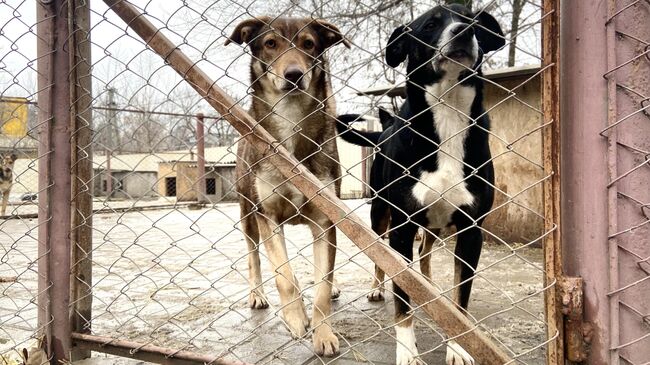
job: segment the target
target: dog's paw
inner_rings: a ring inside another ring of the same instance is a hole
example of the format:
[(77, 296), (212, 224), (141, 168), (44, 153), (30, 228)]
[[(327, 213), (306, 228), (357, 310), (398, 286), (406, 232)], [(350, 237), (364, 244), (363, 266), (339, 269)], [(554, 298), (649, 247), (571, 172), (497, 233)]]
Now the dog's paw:
[(294, 339), (298, 339), (304, 337), (308, 330), (310, 326), (310, 322), (305, 312), (301, 301), (299, 305), (293, 305), (291, 309), (286, 308), (283, 312), (284, 320), (288, 327)]
[(331, 357), (337, 355), (339, 352), (339, 340), (334, 334), (331, 329), (328, 325), (323, 324), (314, 330), (313, 338), (314, 352), (319, 356)]
[(416, 341), (414, 328), (412, 325), (408, 327), (395, 326), (396, 334), (396, 340), (397, 344), (396, 349), (396, 365), (422, 365), (423, 363), (418, 356), (418, 351), (416, 345)]
[(332, 285), (331, 294), (331, 299), (335, 299), (339, 298), (341, 294), (341, 290), (336, 285)]
[(264, 296), (264, 295), (258, 293), (254, 291), (251, 291), (249, 297), (248, 303), (250, 308), (255, 309), (264, 309), (269, 307), (269, 304), (267, 300)]
[(415, 356), (404, 353), (400, 354), (402, 355), (398, 354), (396, 358), (396, 365), (424, 365), (424, 363), (420, 359), (415, 357)]
[(380, 287), (371, 290), (367, 295), (367, 297), (368, 301), (373, 302), (384, 301), (384, 289)]
[(449, 341), (447, 345), (446, 362), (447, 365), (475, 365), (476, 363), (472, 356), (461, 346), (457, 342), (453, 341)]
[(417, 349), (414, 349), (414, 351), (408, 350), (406, 347), (402, 346), (398, 342), (396, 353), (396, 365), (425, 365), (418, 357)]
[(299, 339), (305, 336), (310, 326), (309, 321), (306, 321), (301, 318), (292, 318), (285, 321), (290, 330), (291, 334), (294, 339)]

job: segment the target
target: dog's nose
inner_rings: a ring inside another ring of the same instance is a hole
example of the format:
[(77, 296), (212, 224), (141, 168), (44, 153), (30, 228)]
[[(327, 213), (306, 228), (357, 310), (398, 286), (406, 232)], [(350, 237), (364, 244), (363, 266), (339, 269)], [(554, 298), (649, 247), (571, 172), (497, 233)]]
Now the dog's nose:
[(297, 84), (304, 74), (302, 70), (299, 68), (294, 66), (290, 66), (285, 70), (284, 77), (285, 79), (294, 84)]
[(473, 36), (474, 32), (473, 28), (470, 25), (464, 23), (458, 24), (453, 28), (451, 30), (452, 36), (458, 36), (459, 39), (467, 39)]

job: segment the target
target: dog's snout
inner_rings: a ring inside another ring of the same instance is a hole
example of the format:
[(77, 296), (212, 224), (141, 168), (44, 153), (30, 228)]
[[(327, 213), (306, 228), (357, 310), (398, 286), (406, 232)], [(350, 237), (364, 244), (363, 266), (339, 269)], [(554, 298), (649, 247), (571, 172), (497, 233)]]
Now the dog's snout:
[(295, 66), (290, 66), (285, 70), (284, 74), (284, 78), (288, 81), (292, 83), (297, 84), (302, 77), (303, 77), (304, 73), (299, 67)]
[(460, 38), (466, 39), (470, 38), (474, 35), (474, 31), (473, 29), (470, 25), (463, 23), (455, 25), (450, 31), (453, 36), (457, 36)]

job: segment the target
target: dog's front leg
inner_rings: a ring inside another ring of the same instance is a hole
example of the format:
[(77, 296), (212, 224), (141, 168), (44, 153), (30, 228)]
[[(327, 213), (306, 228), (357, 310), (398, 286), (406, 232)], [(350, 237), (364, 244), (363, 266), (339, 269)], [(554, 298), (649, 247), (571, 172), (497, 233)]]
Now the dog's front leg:
[(7, 204), (8, 204), (9, 192), (10, 191), (7, 191), (2, 193), (2, 205), (0, 214), (1, 216), (5, 216)]
[(367, 299), (372, 302), (380, 301), (384, 301), (384, 293), (385, 289), (384, 284), (385, 273), (379, 266), (375, 264), (375, 273), (373, 278), (373, 282), (371, 287), (371, 291), (366, 295)]
[(336, 232), (330, 221), (319, 224), (312, 223), (310, 226), (314, 240), (314, 280), (316, 289), (316, 293), (314, 303), (312, 323), (314, 329), (313, 338), (313, 342), (315, 351), (317, 355), (333, 356), (339, 353), (339, 342), (331, 327), (329, 316), (331, 312), (331, 297), (333, 282), (333, 273), (336, 251)]
[[(397, 344), (396, 349), (396, 365), (421, 365), (424, 363), (420, 360), (416, 344), (415, 329), (415, 325), (411, 311), (409, 295), (400, 287), (394, 282), (393, 287), (395, 311), (395, 336)], [(413, 258), (413, 242), (417, 231), (417, 227), (414, 223), (406, 222), (401, 213), (393, 214), (395, 224), (389, 235), (390, 246), (400, 254), (410, 264)], [(395, 219), (396, 215), (401, 221)]]
[(420, 262), (420, 270), (423, 275), (432, 283), (431, 264), (431, 257), (433, 246), (436, 241), (440, 235), (440, 229), (425, 229), (421, 245), (419, 250)]
[[(379, 199), (373, 200), (371, 208), (371, 218), (372, 228), (374, 232), (383, 237), (387, 236), (390, 220), (390, 210), (388, 204), (380, 198)], [(367, 295), (367, 299), (372, 302), (384, 300), (384, 293), (385, 289), (384, 284), (385, 273), (379, 266), (375, 264), (375, 273), (371, 290)], [(377, 244), (381, 244), (383, 242), (377, 242)]]
[(268, 308), (269, 305), (264, 292), (261, 270), (260, 255), (259, 250), (260, 236), (256, 216), (250, 214), (250, 209), (242, 209), (241, 216), (242, 229), (248, 250), (249, 285), (250, 286), (249, 305), (252, 309), (261, 309)]
[(300, 292), (299, 284), (291, 268), (289, 261), (284, 238), (283, 228), (265, 217), (259, 216), (257, 218), (260, 235), (263, 241), (269, 258), (274, 269), (276, 285), (280, 296), (284, 320), (295, 339), (304, 336), (309, 325), (309, 320), (307, 316)]
[[(476, 227), (465, 228), (462, 224), (458, 228), (459, 233), (457, 239), (456, 247), (454, 253), (455, 257), (454, 284), (453, 301), (465, 312), (467, 311), (473, 279), (479, 260), (483, 242), (483, 236), (480, 228)], [(451, 339), (448, 343), (446, 359), (447, 365), (475, 365), (475, 360), (461, 345)], [(467, 222), (468, 226), (472, 222)]]

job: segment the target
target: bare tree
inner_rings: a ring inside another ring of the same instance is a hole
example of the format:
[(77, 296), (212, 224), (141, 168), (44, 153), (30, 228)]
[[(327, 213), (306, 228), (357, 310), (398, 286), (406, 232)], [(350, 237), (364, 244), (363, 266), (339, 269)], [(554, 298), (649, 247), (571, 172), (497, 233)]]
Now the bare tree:
[(208, 140), (213, 140), (214, 145), (223, 146), (227, 146), (232, 144), (236, 140), (238, 135), (234, 129), (231, 124), (224, 119), (218, 119), (209, 123), (208, 126), (206, 138), (206, 144), (208, 144)]
[(517, 41), (517, 36), (519, 31), (520, 21), (520, 17), (526, 0), (512, 0), (512, 13), (510, 25), (510, 38), (508, 58), (508, 66), (511, 67), (515, 66), (515, 57)]

